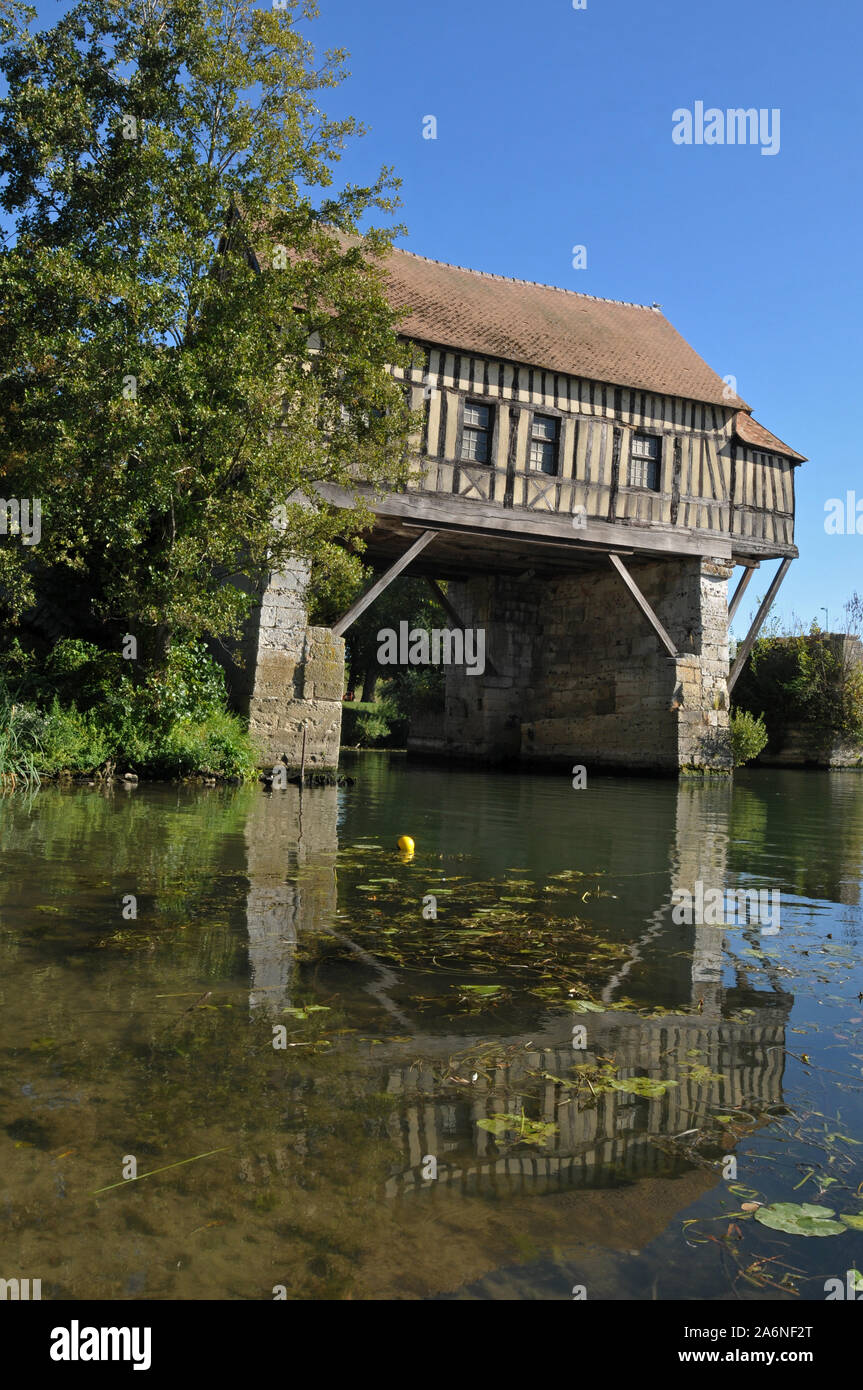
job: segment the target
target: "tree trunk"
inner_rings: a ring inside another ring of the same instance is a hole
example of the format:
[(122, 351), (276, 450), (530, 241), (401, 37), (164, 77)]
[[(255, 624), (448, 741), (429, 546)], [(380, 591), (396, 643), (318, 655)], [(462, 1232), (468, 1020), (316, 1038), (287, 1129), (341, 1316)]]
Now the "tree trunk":
[(362, 696), (362, 701), (365, 703), (373, 702), (375, 697), (375, 689), (378, 678), (378, 671), (376, 667), (372, 666), (366, 670), (363, 681)]

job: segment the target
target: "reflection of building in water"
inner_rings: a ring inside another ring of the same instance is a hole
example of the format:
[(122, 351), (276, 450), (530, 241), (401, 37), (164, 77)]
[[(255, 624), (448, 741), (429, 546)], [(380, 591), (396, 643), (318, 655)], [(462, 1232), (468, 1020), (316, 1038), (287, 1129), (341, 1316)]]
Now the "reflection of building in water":
[[(466, 1037), (435, 1034), (412, 1013), (411, 986), (354, 943), (339, 935), (354, 955), (356, 981), (411, 1039), (381, 1043), (359, 1085), (398, 1098), (387, 1128), (403, 1151), (403, 1163), (385, 1186), (389, 1197), (416, 1190), (547, 1190), (610, 1185), (618, 1181), (680, 1172), (682, 1160), (656, 1144), (705, 1125), (717, 1114), (743, 1108), (757, 1124), (764, 1111), (781, 1104), (786, 1025), (792, 1001), (765, 960), (767, 988), (753, 988), (737, 956), (737, 937), (730, 948), (737, 975), (734, 986), (722, 984), (723, 930), (712, 926), (675, 927), (671, 920), (671, 893), (699, 882), (725, 887), (731, 787), (681, 784), (666, 871), (651, 877), (653, 897), (629, 943), (627, 963), (608, 977), (602, 1012), (554, 1014), (528, 1033), (494, 1038), (494, 1054), (505, 1058), (487, 1078), (481, 1060), (470, 1061)], [(246, 824), (251, 1011), (274, 1013), (288, 1005), (299, 933), (332, 931), (337, 906), (335, 870), (337, 790), (299, 790), (293, 787), (259, 799)], [(655, 1097), (614, 1089), (580, 1097), (557, 1079), (574, 1080), (573, 1064), (599, 1065), (612, 1060), (617, 1081), (640, 1077), (676, 1083)], [(541, 1145), (507, 1154), (477, 1121), (499, 1114), (528, 1117), (556, 1128)], [(636, 990), (644, 1003), (659, 979), (667, 1013), (651, 1018), (614, 1006)], [(437, 1161), (437, 1182), (423, 1178), (424, 1159), (429, 1155)], [(572, 1027), (586, 1028), (586, 1048), (573, 1049)], [(488, 1032), (475, 1041), (476, 1054), (493, 1038)], [(451, 1072), (468, 1081), (463, 1086), (446, 1079)]]
[(299, 932), (318, 930), (334, 918), (336, 906), (336, 880), (335, 873), (337, 788), (329, 787), (302, 790), (290, 784), (286, 789), (263, 795), (251, 806), (245, 828), (248, 879), (247, 914), (251, 1012), (276, 1012), (291, 1004), (290, 992)]
[[(714, 1114), (742, 1109), (753, 1115), (781, 1103), (786, 1021), (791, 1003), (787, 997), (777, 997), (775, 1006), (755, 1010), (751, 1021), (706, 1022), (691, 1016), (644, 1019), (620, 1012), (574, 1016), (587, 1027), (588, 1050), (575, 1052), (569, 1040), (562, 1042), (560, 1024), (506, 1065), (499, 1066), (490, 1081), (482, 1075), (455, 1095), (452, 1083), (442, 1087), (439, 1078), (446, 1055), (437, 1044), (438, 1063), (427, 1057), (422, 1063), (388, 1068), (385, 1087), (392, 1094), (406, 1097), (400, 1129), (407, 1167), (387, 1183), (387, 1196), (435, 1185), (422, 1177), (423, 1161), (428, 1154), (437, 1159), (437, 1182), (456, 1190), (582, 1187), (607, 1186), (619, 1180), (672, 1172), (681, 1165), (650, 1140), (657, 1137), (672, 1137), (704, 1125)], [(601, 1058), (614, 1059), (619, 1080), (641, 1076), (678, 1082), (659, 1097), (646, 1097), (618, 1090), (602, 1091), (593, 1099), (588, 1092), (577, 1102), (571, 1089), (542, 1075), (574, 1080), (573, 1064), (599, 1065)], [(522, 1114), (558, 1128), (542, 1145), (507, 1156), (499, 1152), (491, 1135), (476, 1122), (495, 1114)], [(473, 1075), (469, 1059), (456, 1071), (462, 1077)], [(698, 1081), (694, 1068), (707, 1068), (711, 1079)], [(501, 1052), (520, 1040), (502, 1040)], [(539, 1105), (530, 1102), (540, 1089)]]
[[(425, 1155), (437, 1157), (439, 1182), (454, 1190), (589, 1187), (674, 1171), (680, 1162), (652, 1141), (702, 1127), (718, 1112), (741, 1109), (758, 1114), (781, 1103), (786, 1027), (793, 998), (783, 991), (767, 957), (762, 962), (770, 989), (753, 989), (735, 947), (727, 948), (724, 930), (715, 926), (674, 927), (669, 916), (673, 891), (701, 882), (724, 889), (726, 883), (732, 786), (683, 782), (678, 789), (676, 822), (666, 894), (648, 918), (647, 928), (632, 945), (629, 962), (611, 977), (602, 997), (609, 1006), (626, 993), (632, 966), (651, 959), (662, 968), (666, 990), (693, 1011), (649, 1020), (621, 1010), (573, 1015), (569, 1022), (586, 1026), (588, 1049), (576, 1053), (558, 1023), (543, 1036), (531, 1035), (532, 1046), (488, 1080), (480, 1073), (463, 1096), (454, 1096), (452, 1083), (436, 1098), (435, 1067), (429, 1059), (411, 1069), (396, 1066), (388, 1073), (387, 1090), (408, 1100), (401, 1133), (409, 1166), (387, 1184), (388, 1195), (435, 1186), (421, 1175)], [(655, 1098), (613, 1089), (576, 1100), (572, 1089), (541, 1075), (573, 1080), (573, 1064), (599, 1065), (604, 1058), (614, 1060), (617, 1080), (640, 1077), (677, 1082)], [(494, 1114), (523, 1114), (557, 1128), (542, 1145), (513, 1154), (500, 1153), (491, 1134), (476, 1123)], [(736, 968), (735, 987), (722, 987), (723, 957), (729, 949)], [(756, 928), (742, 933), (751, 947), (759, 945)], [(512, 1037), (501, 1044), (501, 1051), (522, 1041)], [(746, 1010), (745, 1021), (727, 1015)], [(459, 1074), (472, 1074), (467, 1062)]]

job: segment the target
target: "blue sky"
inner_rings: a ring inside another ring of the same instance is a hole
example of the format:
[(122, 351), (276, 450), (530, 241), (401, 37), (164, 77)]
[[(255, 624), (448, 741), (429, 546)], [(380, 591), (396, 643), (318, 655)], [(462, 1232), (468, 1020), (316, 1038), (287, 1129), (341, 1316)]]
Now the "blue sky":
[[(341, 161), (340, 178), (362, 181), (385, 162), (401, 174), (406, 246), (420, 254), (492, 272), (550, 283), (602, 296), (662, 305), (666, 316), (722, 377), (730, 373), (758, 419), (811, 460), (797, 472), (797, 543), (801, 552), (781, 590), (778, 611), (839, 626), (842, 605), (855, 587), (863, 591), (863, 536), (825, 534), (825, 502), (852, 489), (863, 503), (863, 476), (857, 406), (861, 366), (861, 163), (863, 12), (857, 0), (731, 0), (711, 5), (684, 0), (587, 0), (587, 9), (573, 10), (572, 0), (437, 0), (428, 6), (396, 0), (319, 0), (321, 17), (307, 28), (318, 47), (347, 47), (351, 77), (325, 104), (330, 115), (352, 112), (372, 128)], [(706, 107), (780, 109), (780, 149), (771, 157), (755, 146), (674, 144), (671, 113), (699, 102)], [(770, 561), (754, 580), (738, 618), (738, 633), (774, 569)], [(587, 269), (572, 269), (572, 246), (587, 247)], [(423, 117), (436, 116), (437, 139), (423, 139)], [(42, 2), (39, 13), (47, 23), (64, 7)]]
[[(797, 543), (801, 551), (780, 592), (779, 612), (836, 624), (850, 591), (863, 588), (863, 535), (825, 535), (825, 501), (854, 489), (863, 502), (863, 470), (857, 406), (863, 361), (861, 349), (861, 165), (863, 10), (855, 0), (730, 0), (712, 5), (684, 0), (587, 0), (587, 10), (573, 11), (571, 0), (438, 0), (432, 5), (407, 5), (401, 0), (320, 0), (321, 18), (309, 29), (321, 46), (337, 44), (351, 51), (350, 79), (328, 102), (330, 112), (353, 111), (373, 128), (342, 163), (342, 172), (357, 179), (379, 163), (393, 163), (401, 177), (408, 247), (418, 253), (492, 272), (551, 283), (601, 296), (661, 304), (668, 318), (720, 375), (733, 374), (757, 418), (811, 460), (797, 472)], [(708, 107), (780, 108), (779, 153), (763, 156), (758, 147), (674, 145), (671, 114), (700, 100)], [(774, 561), (754, 579), (737, 621), (748, 621), (749, 594), (764, 594)], [(587, 269), (573, 270), (571, 247), (587, 246)], [(437, 140), (422, 139), (422, 117), (437, 116)]]

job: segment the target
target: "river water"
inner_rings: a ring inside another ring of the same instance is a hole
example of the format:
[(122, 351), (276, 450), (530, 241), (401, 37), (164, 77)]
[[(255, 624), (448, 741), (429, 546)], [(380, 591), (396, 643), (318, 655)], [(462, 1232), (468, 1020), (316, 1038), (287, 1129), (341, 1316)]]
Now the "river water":
[[(566, 777), (458, 771), (371, 752), (351, 759), (348, 788), (51, 787), (0, 802), (0, 1277), (42, 1279), (42, 1298), (173, 1299), (825, 1299), (825, 1283), (863, 1266), (863, 970), (861, 963), (863, 781), (855, 773), (739, 772), (732, 784), (598, 777), (577, 791)], [(719, 924), (680, 921), (688, 893), (765, 889), (773, 908)], [(847, 1217), (818, 1238), (765, 1225), (755, 1212), (776, 1203), (806, 1204)], [(395, 848), (400, 834), (414, 837), (412, 857)]]

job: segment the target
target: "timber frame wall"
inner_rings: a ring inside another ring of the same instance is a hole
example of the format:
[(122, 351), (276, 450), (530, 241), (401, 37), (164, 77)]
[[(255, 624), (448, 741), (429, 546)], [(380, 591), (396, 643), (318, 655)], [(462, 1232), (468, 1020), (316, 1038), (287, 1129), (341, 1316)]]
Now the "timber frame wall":
[[(720, 406), (608, 384), (415, 342), (413, 367), (393, 371), (409, 388), (412, 409), (424, 408), (423, 432), (412, 441), (414, 460), (407, 489), (565, 516), (584, 507), (588, 519), (657, 529), (671, 534), (694, 533), (731, 540), (733, 554), (749, 558), (794, 557), (794, 460), (747, 446), (735, 433), (736, 405)], [(490, 461), (484, 464), (460, 459), (465, 402), (477, 402), (493, 408)], [(557, 476), (528, 467), (532, 418), (535, 412), (560, 419)], [(631, 439), (634, 432), (660, 438), (660, 490), (628, 486)]]

